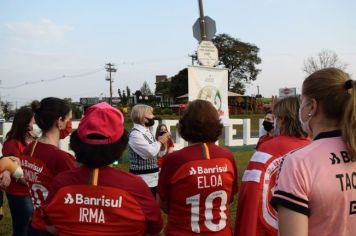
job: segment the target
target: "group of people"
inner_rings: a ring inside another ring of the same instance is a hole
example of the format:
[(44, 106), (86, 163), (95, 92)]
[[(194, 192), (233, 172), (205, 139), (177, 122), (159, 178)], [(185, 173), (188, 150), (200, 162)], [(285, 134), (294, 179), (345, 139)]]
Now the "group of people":
[(239, 194), (235, 231), (235, 235), (268, 236), (338, 235), (347, 236), (354, 235), (356, 231), (356, 104), (356, 81), (352, 80), (348, 74), (336, 68), (327, 68), (314, 72), (303, 81), (301, 98), (291, 97), (280, 100), (274, 105), (272, 113), (274, 122), (272, 124), (270, 114), (266, 114), (264, 125), (267, 133), (260, 141), (243, 176)]
[[(159, 125), (154, 136), (150, 129), (154, 124), (153, 107), (141, 104), (135, 105), (131, 110), (132, 130), (126, 131), (123, 114), (106, 103), (99, 103), (88, 108), (75, 131), (71, 130), (71, 110), (64, 100), (52, 97), (33, 102), (30, 108), (23, 108), (18, 111), (3, 147), (3, 157), (0, 161), (0, 180), (2, 187), (11, 182), (6, 189), (13, 221), (13, 235), (161, 235), (233, 235), (238, 236), (353, 235), (356, 229), (356, 82), (340, 69), (328, 68), (313, 73), (303, 81), (301, 97), (289, 97), (279, 100), (266, 115), (263, 125), (267, 133), (260, 140), (238, 187), (238, 174), (234, 154), (228, 149), (215, 144), (222, 132), (223, 126), (213, 105), (206, 100), (196, 100), (189, 102), (176, 127), (176, 131), (188, 142), (188, 146), (175, 151), (167, 126)], [(129, 172), (111, 167), (113, 162), (120, 159), (128, 145)], [(234, 232), (231, 227), (230, 204), (238, 192), (238, 203)], [(74, 156), (59, 149), (58, 142), (70, 134), (70, 148), (74, 151)], [(43, 132), (39, 138), (31, 134), (35, 122)], [(164, 231), (161, 210), (168, 215)]]

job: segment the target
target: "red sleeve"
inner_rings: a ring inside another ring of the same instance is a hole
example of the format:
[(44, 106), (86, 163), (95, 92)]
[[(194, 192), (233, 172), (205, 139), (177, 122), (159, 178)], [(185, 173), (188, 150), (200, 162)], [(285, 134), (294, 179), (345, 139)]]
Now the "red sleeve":
[(258, 195), (259, 184), (255, 182), (242, 182), (238, 196), (238, 206), (236, 218), (235, 223), (235, 231), (234, 235), (237, 236), (253, 235), (257, 235), (256, 232), (257, 223), (259, 206)]
[(238, 182), (238, 171), (236, 162), (233, 156), (233, 154), (231, 158), (233, 168), (234, 168), (235, 175), (236, 175), (233, 183), (231, 197), (231, 201), (233, 201), (233, 196), (239, 191)]
[(14, 139), (11, 139), (4, 142), (3, 147), (2, 152), (3, 156), (14, 156), (20, 158), (22, 155), (22, 151), (24, 150), (20, 150), (20, 145), (22, 144), (18, 141)]

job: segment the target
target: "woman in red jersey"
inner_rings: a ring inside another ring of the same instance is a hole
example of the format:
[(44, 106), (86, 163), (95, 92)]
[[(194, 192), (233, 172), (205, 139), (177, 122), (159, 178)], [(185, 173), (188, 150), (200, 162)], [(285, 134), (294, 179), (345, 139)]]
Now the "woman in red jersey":
[[(10, 186), (6, 189), (6, 193), (12, 218), (12, 222), (13, 236), (22, 235), (27, 235), (27, 230), (33, 210), (32, 201), (27, 185), (13, 178), (12, 177)], [(21, 107), (15, 114), (13, 122), (10, 130), (7, 134), (2, 150), (3, 156), (13, 156), (21, 159), (25, 147), (34, 140), (29, 132), (33, 129), (34, 119), (34, 114), (30, 107)]]
[(305, 79), (302, 86), (301, 102), (299, 117), (304, 131), (308, 133), (313, 139), (312, 143), (287, 155), (283, 159), (277, 182), (272, 200), (272, 204), (277, 207), (278, 211), (279, 232), (281, 236), (310, 236), (314, 235), (333, 236), (350, 236), (355, 235), (356, 229), (356, 106), (356, 81), (351, 79), (350, 75), (339, 69), (333, 68), (326, 68), (313, 73)]
[(67, 103), (62, 99), (51, 97), (42, 99), (41, 102), (35, 101), (31, 104), (33, 110), (35, 114), (35, 121), (42, 131), (42, 136), (37, 140), (28, 145), (24, 151), (21, 165), (24, 171), (26, 180), (28, 184), (33, 201), (34, 211), (31, 225), (28, 231), (28, 236), (37, 235), (50, 235), (46, 230), (46, 225), (43, 216), (43, 203), (47, 198), (53, 178), (60, 173), (64, 171), (75, 167), (75, 161), (72, 155), (59, 149), (58, 145), (61, 138), (65, 138), (71, 131), (71, 125), (72, 113)]
[(159, 177), (158, 192), (161, 207), (168, 215), (168, 223), (166, 229), (166, 235), (170, 236), (177, 235), (207, 235), (226, 236), (232, 234), (230, 221), (229, 206), (237, 190), (237, 173), (236, 164), (232, 152), (215, 144), (222, 132), (223, 125), (221, 124), (217, 110), (214, 107), (209, 101), (201, 100), (195, 100), (189, 103), (178, 124), (178, 131), (183, 138), (189, 142), (189, 146), (182, 149), (166, 155), (162, 167)]
[(159, 207), (146, 184), (141, 177), (132, 174), (112, 167), (112, 163), (120, 158), (128, 143), (128, 136), (124, 127), (124, 118), (121, 112), (106, 103), (102, 102), (88, 108), (77, 129), (71, 136), (70, 144), (76, 155), (78, 162), (83, 164), (83, 166), (62, 173), (54, 179), (51, 192), (47, 200), (45, 211), (53, 230), (56, 229), (59, 235), (77, 236), (84, 235), (100, 235), (113, 236), (120, 235), (131, 236), (154, 235), (159, 234), (163, 226)]
[(280, 163), (284, 155), (291, 151), (302, 147), (309, 144), (310, 140), (307, 135), (303, 130), (300, 122), (298, 118), (299, 102), (299, 98), (295, 96), (289, 96), (278, 101), (273, 108), (273, 113), (276, 120), (275, 124), (278, 131), (278, 135), (274, 136), (274, 138), (262, 143), (253, 155), (250, 160), (242, 178), (238, 196), (238, 205), (235, 228), (235, 236), (278, 236), (278, 230), (277, 213), (269, 203), (271, 199)]
[(263, 128), (266, 133), (260, 137), (256, 146), (256, 149), (257, 151), (261, 144), (273, 138), (274, 136), (274, 116), (271, 110), (270, 110), (266, 112), (263, 123), (262, 122)]
[[(171, 137), (168, 137), (168, 141), (164, 144), (162, 145), (160, 150), (158, 154), (157, 155), (157, 163), (159, 168), (161, 168), (163, 159), (161, 158), (165, 155), (169, 153), (173, 152), (174, 146), (174, 145), (173, 141)], [(167, 133), (168, 133), (168, 129), (166, 125), (162, 123), (158, 125), (156, 131), (155, 136), (156, 140), (159, 140), (159, 136), (161, 136)]]

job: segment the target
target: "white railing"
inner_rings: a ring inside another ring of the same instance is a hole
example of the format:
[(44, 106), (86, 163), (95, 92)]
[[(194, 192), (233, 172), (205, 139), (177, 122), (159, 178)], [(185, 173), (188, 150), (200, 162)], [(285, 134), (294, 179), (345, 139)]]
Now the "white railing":
[[(224, 146), (235, 146), (252, 145), (257, 144), (258, 137), (251, 138), (251, 128), (250, 119), (230, 119), (228, 124), (224, 124)], [(174, 149), (178, 150), (188, 145), (188, 143), (180, 136), (178, 132), (175, 132), (175, 138)], [(69, 137), (68, 137), (60, 141), (60, 149), (73, 153), (69, 147)], [(12, 124), (11, 122), (4, 122), (3, 125), (3, 134), (0, 134), (0, 138), (1, 136), (4, 141), (4, 137), (10, 129)], [(166, 124), (169, 131), (170, 131), (172, 127), (176, 127), (178, 120), (162, 120), (162, 123)], [(263, 120), (263, 119), (259, 119), (259, 137), (262, 133), (261, 129)], [(77, 129), (79, 121), (73, 121), (72, 124), (73, 129)], [(156, 129), (158, 125), (158, 122), (156, 122), (152, 129), (153, 134)], [(242, 132), (242, 137), (238, 138), (234, 138), (237, 134)], [(238, 125), (236, 129), (236, 125)]]

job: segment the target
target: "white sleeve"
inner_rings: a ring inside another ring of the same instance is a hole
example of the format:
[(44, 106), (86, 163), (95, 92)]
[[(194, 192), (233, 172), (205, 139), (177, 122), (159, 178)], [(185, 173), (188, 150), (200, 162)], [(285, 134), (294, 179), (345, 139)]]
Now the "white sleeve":
[(141, 132), (134, 130), (130, 133), (129, 140), (129, 145), (133, 150), (137, 154), (144, 159), (148, 159), (156, 156), (160, 150), (161, 146), (161, 142), (156, 141), (150, 144), (149, 143), (145, 138)]

